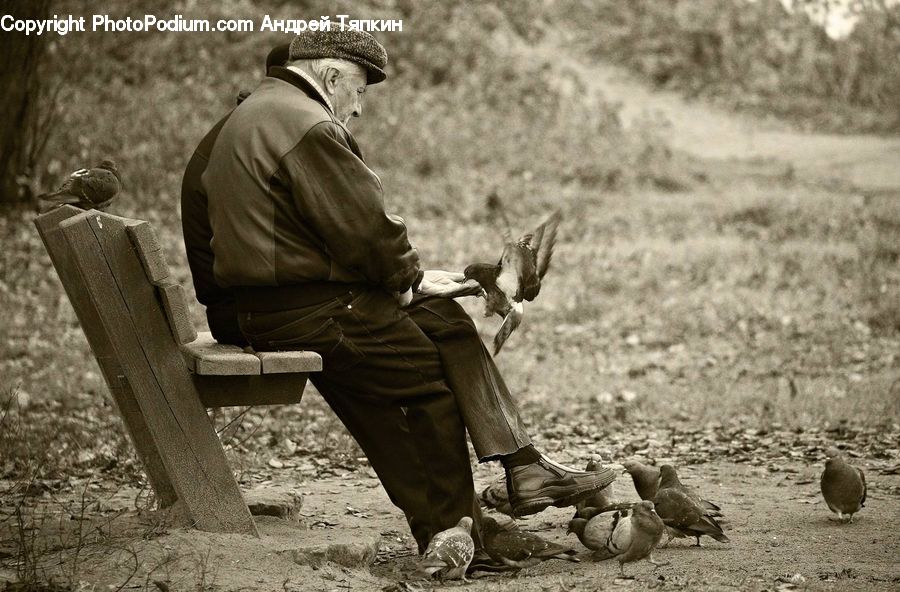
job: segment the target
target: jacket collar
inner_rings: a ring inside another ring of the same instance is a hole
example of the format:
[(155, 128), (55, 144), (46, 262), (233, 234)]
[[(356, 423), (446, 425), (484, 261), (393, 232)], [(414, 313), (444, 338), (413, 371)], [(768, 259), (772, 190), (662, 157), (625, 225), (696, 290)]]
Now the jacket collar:
[(297, 69), (278, 66), (274, 66), (268, 71), (268, 76), (274, 78), (284, 81), (296, 87), (313, 99), (320, 103), (333, 115), (334, 111), (331, 103), (319, 86), (313, 80)]

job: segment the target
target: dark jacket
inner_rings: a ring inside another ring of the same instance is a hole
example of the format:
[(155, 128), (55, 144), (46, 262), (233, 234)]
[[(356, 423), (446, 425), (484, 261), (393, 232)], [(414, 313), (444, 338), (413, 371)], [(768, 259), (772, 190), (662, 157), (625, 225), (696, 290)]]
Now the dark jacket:
[(410, 246), (403, 220), (384, 211), (382, 185), (376, 174), (367, 167), (352, 136), (319, 100), (316, 91), (302, 77), (284, 68), (274, 68), (257, 89), (226, 118), (213, 145), (207, 166), (202, 175), (202, 186), (207, 195), (215, 278), (219, 286), (286, 286), (319, 281), (374, 284), (390, 291), (406, 291), (419, 276), (418, 252)]
[(210, 153), (221, 128), (231, 113), (218, 122), (200, 142), (188, 163), (182, 182), (181, 195), (181, 213), (183, 233), (187, 257), (198, 301), (205, 306), (208, 325), (213, 336), (218, 342), (243, 346), (247, 343), (238, 326), (236, 299), (232, 289), (220, 287), (214, 278), (213, 269), (214, 255), (211, 247), (212, 231), (208, 218), (207, 197), (201, 183), (201, 177), (207, 166)]

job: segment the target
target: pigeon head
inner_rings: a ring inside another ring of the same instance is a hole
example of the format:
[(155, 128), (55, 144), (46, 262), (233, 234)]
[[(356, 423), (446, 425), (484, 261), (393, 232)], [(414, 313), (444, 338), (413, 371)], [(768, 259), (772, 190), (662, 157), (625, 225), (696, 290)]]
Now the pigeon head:
[(825, 454), (827, 460), (838, 458), (842, 456), (840, 451), (835, 447), (832, 446), (826, 449)]
[(676, 486), (680, 484), (677, 474), (673, 466), (665, 464), (660, 466), (660, 488)]
[(109, 159), (104, 159), (98, 166), (97, 168), (102, 168), (110, 171), (116, 173), (118, 172), (117, 165), (113, 160)]
[(595, 459), (593, 458), (588, 461), (586, 465), (585, 470), (591, 472), (596, 471), (601, 468), (600, 465), (600, 459)]
[(116, 164), (113, 160), (109, 159), (105, 159), (96, 167), (107, 170), (113, 173), (117, 179), (121, 182), (118, 169)]
[(637, 514), (646, 514), (655, 513), (655, 506), (653, 502), (648, 500), (644, 500), (634, 505), (634, 512)]
[(638, 461), (632, 460), (628, 460), (624, 462), (623, 461), (622, 465), (626, 473), (632, 475), (640, 471), (643, 467), (642, 463)]
[(583, 535), (586, 526), (589, 520), (577, 517), (570, 520), (568, 525), (567, 534), (575, 533), (579, 537)]
[(465, 516), (459, 520), (456, 526), (464, 529), (470, 533), (473, 525), (473, 521), (471, 517)]

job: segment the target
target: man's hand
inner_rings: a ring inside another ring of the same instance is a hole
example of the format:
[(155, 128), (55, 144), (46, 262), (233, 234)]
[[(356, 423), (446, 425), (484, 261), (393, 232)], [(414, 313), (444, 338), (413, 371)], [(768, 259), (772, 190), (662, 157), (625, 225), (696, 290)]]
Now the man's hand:
[(459, 272), (451, 272), (440, 270), (426, 270), (417, 291), (418, 294), (450, 298), (475, 295), (481, 295), (483, 290), (476, 280), (466, 280), (464, 274)]

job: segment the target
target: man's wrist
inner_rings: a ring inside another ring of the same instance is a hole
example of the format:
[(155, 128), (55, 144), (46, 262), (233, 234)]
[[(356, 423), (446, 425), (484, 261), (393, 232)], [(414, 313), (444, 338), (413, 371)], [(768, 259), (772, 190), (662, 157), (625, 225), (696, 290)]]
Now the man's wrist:
[(413, 293), (418, 292), (419, 287), (424, 277), (424, 270), (420, 269), (417, 273), (415, 278), (411, 286)]

